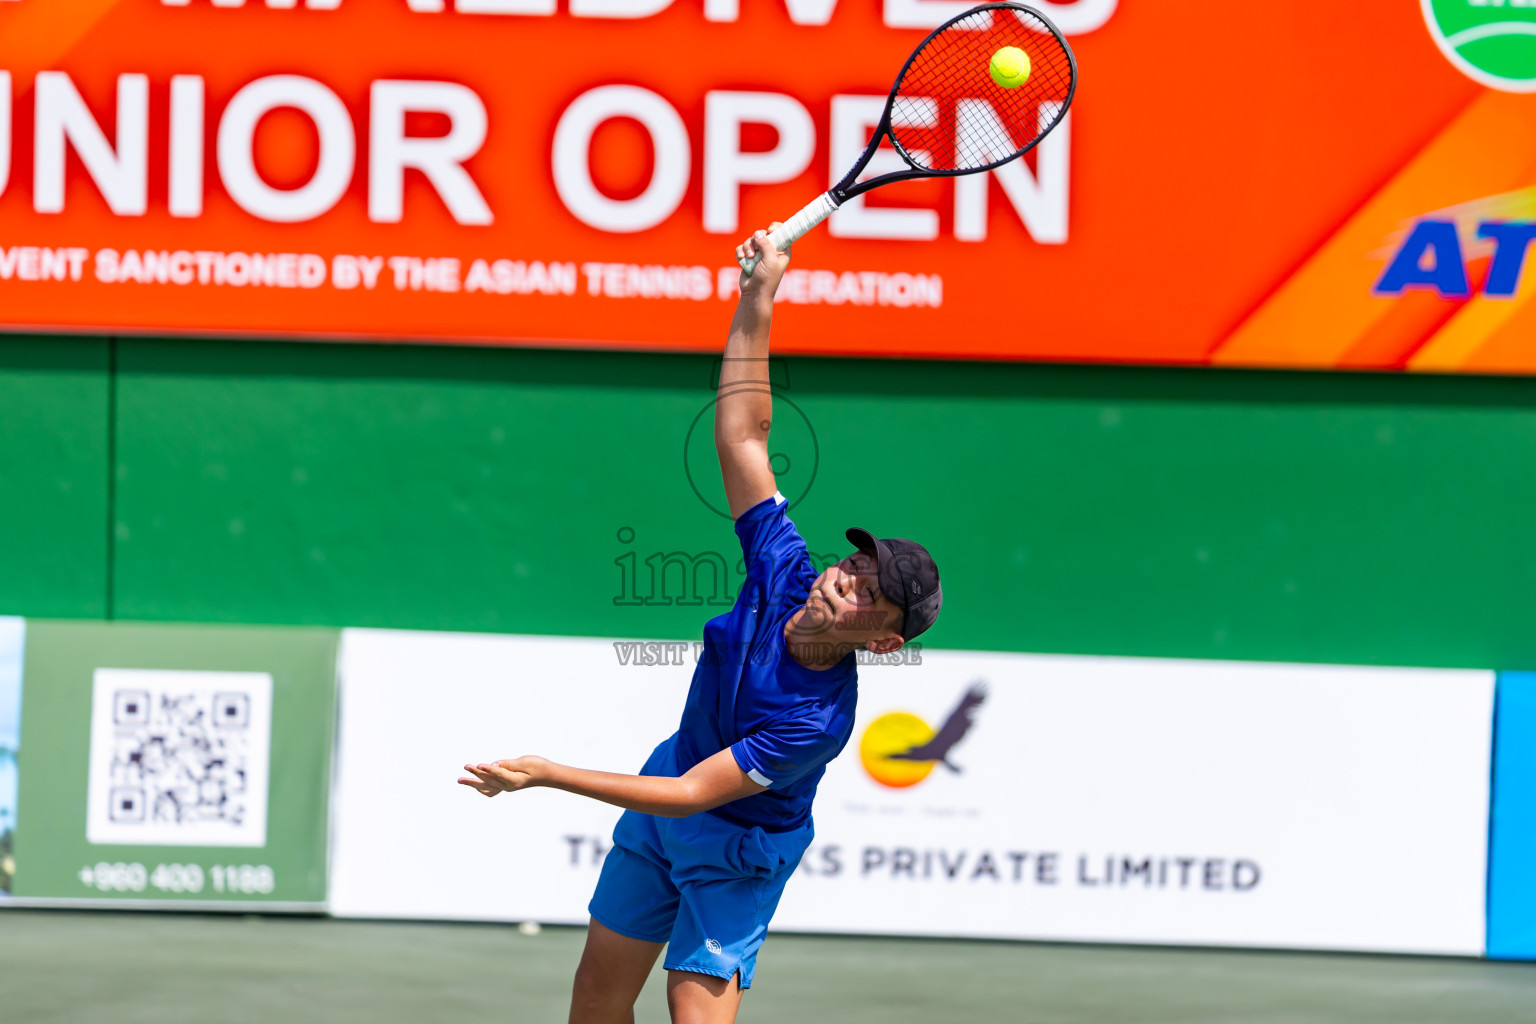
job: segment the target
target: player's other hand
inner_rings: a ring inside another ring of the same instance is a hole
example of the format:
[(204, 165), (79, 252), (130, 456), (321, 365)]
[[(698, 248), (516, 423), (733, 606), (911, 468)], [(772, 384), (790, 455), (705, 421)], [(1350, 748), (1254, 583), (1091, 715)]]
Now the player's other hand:
[(743, 272), (739, 278), (739, 286), (744, 297), (753, 294), (762, 294), (772, 298), (789, 263), (791, 254), (788, 247), (782, 253), (774, 249), (768, 239), (768, 232), (781, 226), (780, 222), (774, 222), (765, 230), (759, 230), (737, 247), (736, 254), (738, 260), (759, 256), (759, 262), (750, 276)]
[(459, 777), (458, 783), (475, 789), (487, 797), (492, 797), (502, 792), (511, 792), (538, 785), (543, 769), (548, 763), (545, 759), (535, 756), (524, 756), (516, 758), (476, 764), (465, 764), (464, 769), (471, 777)]

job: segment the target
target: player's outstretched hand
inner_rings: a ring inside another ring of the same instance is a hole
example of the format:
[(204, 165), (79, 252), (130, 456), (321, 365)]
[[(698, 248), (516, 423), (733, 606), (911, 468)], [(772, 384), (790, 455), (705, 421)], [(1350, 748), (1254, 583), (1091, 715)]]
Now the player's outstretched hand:
[(781, 226), (781, 222), (774, 222), (765, 230), (759, 230), (737, 247), (736, 254), (738, 261), (752, 257), (761, 257), (751, 276), (743, 272), (739, 277), (739, 286), (744, 296), (756, 290), (765, 290), (770, 297), (774, 294), (791, 258), (789, 246), (782, 253), (774, 249), (768, 239), (768, 233)]
[(467, 764), (463, 767), (472, 777), (459, 777), (458, 783), (475, 789), (487, 797), (493, 797), (501, 792), (511, 792), (537, 785), (541, 767), (549, 763), (544, 759), (536, 756), (525, 756), (517, 758), (477, 764)]

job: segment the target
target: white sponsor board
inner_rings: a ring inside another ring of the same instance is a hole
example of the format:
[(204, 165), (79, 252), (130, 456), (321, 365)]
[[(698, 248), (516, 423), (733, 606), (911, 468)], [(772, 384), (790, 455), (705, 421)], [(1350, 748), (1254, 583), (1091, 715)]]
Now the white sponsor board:
[(677, 728), (692, 668), (622, 665), (607, 640), (358, 630), (345, 630), (339, 660), (340, 709), (332, 819), (330, 910), (338, 916), (586, 923), (586, 906), (619, 809), (546, 789), (488, 798), (456, 783), (464, 765), (531, 753), (597, 770), (636, 773), (654, 746)]
[[(1482, 953), (1493, 673), (1478, 672), (923, 651), (921, 664), (862, 668), (859, 717), (849, 746), (827, 771), (816, 804), (817, 837), (785, 895), (773, 925), (780, 930), (1371, 950), (1475, 955)], [(337, 915), (581, 922), (617, 811), (549, 790), (486, 799), (452, 783), (464, 761), (530, 753), (601, 770), (632, 772), (677, 723), (692, 665), (642, 665), (605, 640), (347, 631), (343, 639), (341, 730), (334, 821), (331, 908)]]
[[(922, 666), (863, 670), (855, 739), (827, 772), (816, 803), (817, 838), (778, 911), (777, 927), (798, 930), (1481, 954), (1484, 942), (1485, 876), (1493, 673), (1194, 661), (1032, 656), (925, 651)], [(860, 742), (883, 716), (907, 711), (939, 730), (979, 680), (987, 692), (958, 741), (922, 780), (902, 789), (880, 784), (860, 758)]]

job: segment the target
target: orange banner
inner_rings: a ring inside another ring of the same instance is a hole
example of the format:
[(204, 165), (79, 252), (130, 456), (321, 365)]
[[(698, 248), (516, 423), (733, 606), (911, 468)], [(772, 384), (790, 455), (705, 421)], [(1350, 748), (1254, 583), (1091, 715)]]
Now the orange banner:
[[(0, 323), (12, 330), (222, 334), (694, 350), (717, 350), (736, 285), (731, 249), (748, 230), (793, 213), (851, 167), (906, 56), (929, 29), (968, 5), (937, 0), (0, 0)], [(1437, 29), (1415, 5), (1335, 5), (1325, 17), (1305, 3), (1164, 5), (1077, 0), (1037, 5), (1066, 32), (1080, 59), (1080, 89), (1068, 120), (1026, 159), (984, 175), (892, 185), (847, 206), (798, 244), (781, 296), (779, 351), (858, 355), (1536, 372), (1536, 308), (1523, 257), (1536, 225), (1536, 99), (1462, 67), (1493, 28)]]

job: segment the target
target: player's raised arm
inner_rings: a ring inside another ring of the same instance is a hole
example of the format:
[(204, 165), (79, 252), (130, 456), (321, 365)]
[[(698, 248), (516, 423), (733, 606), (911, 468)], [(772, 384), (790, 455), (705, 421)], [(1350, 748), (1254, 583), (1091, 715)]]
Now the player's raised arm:
[(720, 373), (715, 418), (715, 440), (729, 508), (733, 519), (771, 496), (778, 490), (768, 456), (767, 441), (771, 425), (772, 401), (768, 361), (774, 295), (789, 261), (789, 253), (773, 250), (764, 231), (759, 231), (737, 249), (738, 259), (757, 257), (759, 261), (751, 274), (741, 274), (741, 294), (730, 329)]

